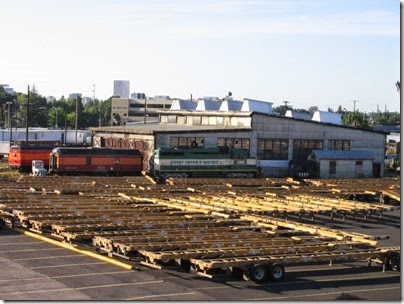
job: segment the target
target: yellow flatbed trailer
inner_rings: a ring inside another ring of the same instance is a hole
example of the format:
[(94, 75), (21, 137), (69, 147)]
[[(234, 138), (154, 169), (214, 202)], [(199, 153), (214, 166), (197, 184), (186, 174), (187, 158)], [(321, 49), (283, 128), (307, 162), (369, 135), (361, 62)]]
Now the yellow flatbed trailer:
[(226, 270), (236, 275), (242, 275), (245, 280), (252, 280), (260, 283), (270, 279), (276, 281), (283, 280), (285, 272), (284, 264), (303, 264), (310, 263), (329, 262), (331, 266), (333, 262), (346, 262), (366, 260), (369, 267), (373, 261), (383, 264), (383, 271), (387, 268), (400, 271), (400, 247), (386, 247), (382, 248), (355, 249), (326, 251), (311, 253), (307, 253), (259, 255), (251, 255), (210, 259), (190, 258), (190, 266), (197, 274), (212, 278), (212, 274), (213, 270)]

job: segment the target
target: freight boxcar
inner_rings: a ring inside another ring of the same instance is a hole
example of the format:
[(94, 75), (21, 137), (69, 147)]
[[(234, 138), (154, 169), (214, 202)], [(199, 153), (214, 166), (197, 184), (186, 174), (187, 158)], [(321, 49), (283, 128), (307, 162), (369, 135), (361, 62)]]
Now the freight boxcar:
[(49, 154), (55, 146), (53, 145), (26, 146), (20, 145), (12, 145), (9, 150), (9, 154), (8, 158), (9, 164), (9, 168), (13, 169), (17, 169), (21, 171), (31, 171), (32, 161), (35, 160), (44, 160), (44, 166), (47, 168), (49, 164)]
[(96, 148), (84, 148), (58, 147), (52, 150), (49, 157), (49, 173), (62, 174), (71, 174), (110, 175), (136, 175), (141, 173), (142, 169), (142, 155), (138, 150), (130, 149), (118, 149)]
[(257, 162), (255, 158), (250, 158), (248, 150), (225, 147), (217, 148), (162, 148), (156, 149), (154, 154), (153, 169), (156, 178), (181, 177), (203, 176), (248, 177), (253, 177), (257, 175)]

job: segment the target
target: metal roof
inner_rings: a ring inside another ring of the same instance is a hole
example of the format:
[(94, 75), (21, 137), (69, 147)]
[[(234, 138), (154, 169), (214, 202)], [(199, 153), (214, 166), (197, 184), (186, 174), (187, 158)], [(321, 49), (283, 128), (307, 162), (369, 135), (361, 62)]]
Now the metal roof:
[(218, 111), (220, 108), (222, 102), (219, 100), (200, 99), (199, 99), (195, 110), (200, 111)]
[(241, 108), (241, 111), (254, 112), (272, 113), (272, 107), (273, 103), (268, 101), (264, 101), (246, 98), (243, 99), (243, 104)]
[(329, 123), (340, 125), (342, 125), (342, 114), (329, 112), (321, 111), (316, 111), (313, 115), (312, 120), (315, 121)]
[(287, 110), (287, 112), (285, 114), (286, 117), (290, 117), (305, 120), (311, 120), (311, 115), (310, 113), (298, 112), (297, 111)]
[(241, 110), (243, 103), (242, 101), (234, 100), (226, 99), (228, 100), (224, 100), (221, 105), (219, 111), (241, 111)]
[(369, 159), (373, 160), (375, 157), (373, 153), (373, 152), (365, 150), (313, 150), (312, 153), (313, 154), (319, 159), (334, 159), (339, 160), (343, 159), (358, 160)]
[(204, 132), (233, 131), (251, 131), (252, 127), (228, 126), (223, 126), (201, 125), (190, 125), (168, 124), (135, 124), (137, 125), (123, 126), (112, 126), (100, 127), (88, 128), (93, 131), (120, 133), (150, 134), (148, 135), (159, 133), (184, 132)]
[(195, 110), (197, 103), (193, 101), (190, 100), (176, 99), (172, 102), (171, 109), (176, 110)]

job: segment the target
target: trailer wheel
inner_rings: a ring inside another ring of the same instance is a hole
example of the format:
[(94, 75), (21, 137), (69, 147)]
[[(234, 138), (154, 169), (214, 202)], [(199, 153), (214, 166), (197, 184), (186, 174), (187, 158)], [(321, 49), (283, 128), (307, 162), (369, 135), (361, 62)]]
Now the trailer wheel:
[(173, 264), (175, 262), (171, 259), (161, 259), (160, 262), (163, 266), (169, 266)]
[(283, 279), (285, 272), (285, 271), (284, 267), (280, 264), (274, 264), (269, 267), (269, 271), (270, 279), (274, 281), (279, 281)]
[(258, 283), (260, 283), (266, 281), (268, 277), (268, 268), (264, 265), (256, 265), (252, 267), (251, 268), (249, 273), (250, 279)]
[(394, 271), (400, 272), (400, 254), (395, 252), (390, 254), (386, 262), (386, 267)]

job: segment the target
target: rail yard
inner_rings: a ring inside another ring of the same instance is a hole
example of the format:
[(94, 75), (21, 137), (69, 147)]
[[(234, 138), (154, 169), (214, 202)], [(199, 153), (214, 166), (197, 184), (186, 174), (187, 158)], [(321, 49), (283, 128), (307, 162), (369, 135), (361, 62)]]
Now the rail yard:
[[(185, 278), (192, 282), (176, 296), (173, 287), (166, 298), (157, 296), (164, 288), (157, 288), (144, 298), (120, 295), (106, 296), (105, 300), (133, 299), (170, 299), (183, 300), (179, 294), (198, 290), (197, 296), (189, 300), (234, 300), (231, 289), (219, 294), (205, 293), (196, 286), (208, 284), (213, 288), (222, 286), (223, 282), (236, 282), (245, 288), (257, 289), (258, 294), (249, 293), (239, 299), (281, 299), (280, 294), (275, 298), (273, 292), (285, 292), (303, 271), (326, 272), (331, 278), (339, 273), (341, 265), (347, 269), (346, 274), (359, 272), (358, 277), (377, 273), (381, 290), (394, 286), (392, 299), (400, 299), (400, 178), (360, 179), (315, 179), (301, 180), (274, 178), (233, 179), (229, 178), (171, 178), (160, 184), (147, 176), (114, 177), (58, 176), (33, 177), (24, 175), (16, 182), (0, 181), (0, 216), (4, 227), (0, 237), (11, 244), (13, 238), (24, 237), (12, 231), (24, 232), (28, 235), (45, 237), (74, 248), (82, 248), (95, 256), (106, 257), (129, 266), (127, 271), (140, 280), (141, 274), (158, 278), (170, 276)], [(0, 299), (34, 299), (28, 293), (17, 296), (0, 289)], [(328, 294), (335, 299), (342, 291), (350, 291), (350, 284)], [(0, 246), (1, 263), (13, 257), (6, 255), (8, 248)], [(75, 295), (80, 299), (86, 300), (88, 295)], [(312, 295), (302, 299), (323, 299)], [(320, 280), (314, 284), (322, 289)], [(297, 299), (285, 296), (285, 301)], [(175, 280), (170, 282), (179, 288)]]

